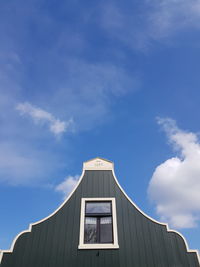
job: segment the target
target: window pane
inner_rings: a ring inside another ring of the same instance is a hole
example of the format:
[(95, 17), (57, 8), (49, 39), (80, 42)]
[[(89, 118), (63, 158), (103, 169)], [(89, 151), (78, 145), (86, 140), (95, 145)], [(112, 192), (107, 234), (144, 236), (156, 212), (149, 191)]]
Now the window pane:
[(111, 213), (111, 202), (87, 202), (86, 205), (86, 213)]
[(86, 217), (85, 220), (84, 237), (84, 243), (97, 243), (97, 218), (93, 217)]
[(113, 239), (112, 222), (112, 217), (103, 217), (101, 218), (100, 219), (100, 243), (113, 243)]

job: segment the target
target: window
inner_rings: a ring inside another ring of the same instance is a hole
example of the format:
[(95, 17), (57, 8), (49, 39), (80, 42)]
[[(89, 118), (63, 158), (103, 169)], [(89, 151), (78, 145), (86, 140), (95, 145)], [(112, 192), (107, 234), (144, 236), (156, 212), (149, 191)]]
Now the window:
[(90, 249), (111, 248), (118, 248), (117, 231), (116, 215), (116, 211), (115, 198), (82, 198), (81, 209), (80, 232), (79, 249), (87, 249), (92, 248)]
[(96, 202), (86, 201), (85, 204), (85, 213), (84, 234), (84, 243), (113, 243), (112, 222), (112, 205), (111, 201), (107, 202)]

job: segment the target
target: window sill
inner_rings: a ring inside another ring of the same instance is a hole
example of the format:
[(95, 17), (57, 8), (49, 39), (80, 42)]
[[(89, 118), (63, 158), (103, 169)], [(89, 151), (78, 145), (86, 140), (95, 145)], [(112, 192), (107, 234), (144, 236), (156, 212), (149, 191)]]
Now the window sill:
[(113, 244), (82, 244), (84, 245), (80, 245), (79, 244), (78, 249), (119, 249), (119, 245)]

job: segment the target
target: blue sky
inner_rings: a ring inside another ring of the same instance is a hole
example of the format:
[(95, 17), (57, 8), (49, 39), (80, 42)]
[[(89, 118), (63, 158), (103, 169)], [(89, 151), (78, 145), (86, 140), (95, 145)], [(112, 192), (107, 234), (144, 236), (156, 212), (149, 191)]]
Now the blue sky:
[(162, 222), (168, 222), (171, 228), (180, 231), (186, 238), (191, 249), (200, 249), (199, 241), (200, 233), (200, 154), (199, 127), (200, 79), (199, 71), (200, 63), (200, 0), (162, 0), (96, 1), (13, 0), (0, 2), (0, 145), (0, 195), (1, 209), (0, 232), (0, 249), (8, 249), (13, 239), (19, 232), (28, 228), (29, 223), (42, 219), (56, 209), (74, 186), (82, 170), (82, 162), (98, 156), (114, 161), (116, 174), (120, 183), (132, 200), (148, 215)]

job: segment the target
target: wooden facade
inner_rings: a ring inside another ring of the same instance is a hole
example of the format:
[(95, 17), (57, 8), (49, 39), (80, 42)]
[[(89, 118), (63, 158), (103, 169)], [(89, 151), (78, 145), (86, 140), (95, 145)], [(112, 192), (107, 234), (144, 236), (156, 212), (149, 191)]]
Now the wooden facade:
[[(2, 254), (0, 267), (200, 267), (199, 259), (196, 251), (189, 250), (185, 241), (181, 235), (174, 231), (168, 230), (167, 225), (159, 223), (146, 215), (140, 210), (136, 206), (126, 195), (118, 183), (115, 177), (112, 163), (103, 159), (97, 158), (84, 164), (83, 174), (79, 181), (78, 185), (68, 198), (52, 215), (37, 223), (30, 225), (30, 229), (18, 235), (14, 242), (10, 251), (4, 251)], [(118, 242), (118, 248), (104, 249), (79, 249), (80, 229), (81, 201), (84, 198), (111, 198), (116, 200), (116, 211)]]

